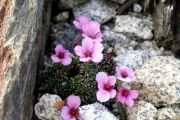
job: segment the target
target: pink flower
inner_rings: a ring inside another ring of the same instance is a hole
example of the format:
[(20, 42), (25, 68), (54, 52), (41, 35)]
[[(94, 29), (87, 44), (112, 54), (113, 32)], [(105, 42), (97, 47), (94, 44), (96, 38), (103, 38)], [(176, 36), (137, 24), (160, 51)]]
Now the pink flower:
[(72, 95), (68, 97), (67, 100), (67, 106), (63, 106), (61, 110), (61, 115), (64, 120), (74, 120), (79, 119), (79, 120), (83, 118), (80, 116), (78, 108), (80, 107), (81, 101), (79, 96), (76, 96)]
[(104, 49), (102, 44), (100, 43), (95, 43), (89, 38), (85, 38), (84, 40), (83, 38), (82, 45), (83, 46), (77, 45), (74, 49), (76, 54), (80, 57), (80, 61), (85, 62), (92, 61), (96, 63), (97, 63), (101, 62), (103, 58), (103, 54), (102, 53), (103, 49)]
[(110, 98), (114, 98), (116, 95), (116, 90), (114, 89), (116, 82), (116, 77), (114, 76), (109, 76), (104, 72), (99, 72), (96, 76), (96, 80), (98, 83), (98, 89), (99, 89), (96, 94), (97, 98), (100, 102), (105, 102), (109, 100)]
[(68, 65), (72, 62), (71, 53), (67, 50), (60, 44), (58, 44), (57, 46), (56, 44), (55, 53), (55, 54), (51, 56), (51, 58), (54, 62), (59, 63), (59, 62), (63, 64), (64, 65)]
[(95, 42), (101, 42), (102, 40), (102, 34), (100, 28), (100, 24), (98, 22), (94, 21), (90, 21), (89, 23), (85, 24), (82, 25), (82, 33), (83, 31), (82, 36), (86, 38), (88, 38), (86, 37), (90, 38)]
[(136, 78), (134, 71), (130, 68), (126, 66), (121, 66), (123, 67), (116, 67), (116, 74), (119, 80), (120, 79), (121, 81), (128, 82), (133, 82), (137, 79)]
[(82, 29), (82, 25), (87, 24), (91, 21), (90, 20), (88, 17), (84, 16), (80, 16), (78, 20), (74, 20), (73, 23), (77, 29), (83, 30)]
[(121, 87), (119, 91), (117, 96), (117, 100), (123, 104), (125, 104), (129, 106), (127, 107), (132, 107), (134, 104), (134, 99), (136, 99), (139, 95), (137, 91), (135, 90), (130, 90), (126, 88), (122, 87)]

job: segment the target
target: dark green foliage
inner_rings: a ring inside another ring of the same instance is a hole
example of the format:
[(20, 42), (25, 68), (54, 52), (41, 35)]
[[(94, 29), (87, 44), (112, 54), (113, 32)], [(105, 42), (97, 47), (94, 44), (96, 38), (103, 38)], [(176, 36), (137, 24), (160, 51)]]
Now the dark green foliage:
[(59, 95), (64, 99), (70, 95), (72, 94), (79, 95), (84, 103), (91, 103), (96, 101), (96, 97), (97, 85), (95, 78), (97, 73), (103, 71), (104, 71), (111, 75), (114, 75), (115, 70), (115, 66), (114, 62), (106, 57), (108, 56), (107, 53), (104, 53), (104, 58), (102, 62), (98, 64), (92, 63), (83, 63), (78, 61), (78, 58), (73, 58), (73, 62), (68, 66), (64, 66), (61, 64), (55, 64), (48, 68), (39, 75), (38, 80), (38, 85), (42, 88), (44, 87), (46, 90), (46, 92), (52, 92)]

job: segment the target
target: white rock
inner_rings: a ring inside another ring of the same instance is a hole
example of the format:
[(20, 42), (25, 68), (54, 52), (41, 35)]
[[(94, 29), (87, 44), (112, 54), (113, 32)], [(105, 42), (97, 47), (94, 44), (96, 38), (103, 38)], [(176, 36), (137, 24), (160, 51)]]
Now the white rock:
[(37, 102), (34, 108), (36, 116), (41, 120), (63, 120), (61, 116), (60, 115), (60, 111), (56, 110), (58, 109), (53, 108), (53, 105), (57, 102), (62, 101), (62, 100), (59, 96), (55, 95), (53, 95), (46, 93), (48, 94), (43, 95), (40, 99), (38, 103)]
[(128, 15), (118, 15), (120, 16), (116, 16), (116, 18), (114, 30), (115, 32), (124, 33), (125, 35), (129, 35), (131, 37), (135, 37), (145, 39), (151, 39), (153, 36), (152, 29), (153, 31), (153, 24), (150, 18), (141, 19), (139, 18)]
[(103, 31), (103, 40), (106, 41), (116, 42), (114, 41), (119, 42), (126, 42), (126, 44), (129, 40), (130, 39), (126, 36), (122, 34), (114, 32), (111, 30), (105, 30), (107, 31)]
[(171, 106), (159, 109), (157, 112), (157, 120), (180, 120), (180, 106), (178, 105), (175, 105)]
[(103, 0), (90, 0), (84, 4), (76, 6), (73, 9), (73, 11), (75, 18), (78, 18), (83, 15), (86, 16), (87, 16), (101, 23), (104, 23), (111, 19), (113, 17), (115, 17), (116, 11), (116, 7), (111, 3), (107, 1)]
[(106, 107), (101, 104), (97, 102), (96, 103), (88, 105), (81, 106), (80, 109), (80, 113), (85, 120), (118, 120), (118, 118), (113, 115)]
[(127, 117), (128, 119), (126, 120), (156, 120), (156, 116), (157, 110), (152, 104), (144, 101), (139, 101), (131, 108), (127, 108)]
[(180, 101), (180, 60), (177, 59), (172, 56), (155, 56), (157, 57), (152, 57), (150, 60), (143, 64), (143, 66), (135, 71), (137, 79), (137, 80), (133, 87), (138, 90), (139, 90), (140, 95), (139, 99), (142, 100), (152, 103), (154, 106), (158, 107), (162, 106), (166, 106), (178, 103), (179, 105)]
[(133, 10), (136, 12), (140, 13), (142, 10), (142, 9), (141, 5), (140, 5), (136, 3), (133, 5)]
[(124, 53), (121, 53), (117, 52), (117, 54), (118, 54), (116, 58), (114, 58), (115, 61), (118, 66), (128, 66), (134, 69), (136, 69), (143, 65), (144, 62), (149, 59), (149, 53), (145, 51), (139, 50), (128, 50), (124, 51)]

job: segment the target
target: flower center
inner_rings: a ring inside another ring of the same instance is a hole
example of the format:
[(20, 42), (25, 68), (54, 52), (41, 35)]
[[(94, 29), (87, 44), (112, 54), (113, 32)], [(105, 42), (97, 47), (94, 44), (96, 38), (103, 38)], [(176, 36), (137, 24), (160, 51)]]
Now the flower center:
[(111, 86), (107, 84), (104, 85), (104, 90), (109, 91), (111, 91), (114, 87), (115, 86)]
[(79, 113), (78, 109), (71, 108), (70, 110), (70, 114), (72, 117), (76, 117), (80, 114)]
[(62, 59), (63, 57), (64, 59), (64, 54), (65, 53), (61, 52), (58, 54), (58, 58)]
[(129, 90), (127, 89), (123, 89), (122, 92), (122, 96), (127, 97), (129, 94)]
[(85, 52), (85, 57), (92, 57), (92, 53), (88, 51)]
[(122, 72), (121, 75), (123, 78), (127, 78), (128, 76), (129, 75), (125, 72)]

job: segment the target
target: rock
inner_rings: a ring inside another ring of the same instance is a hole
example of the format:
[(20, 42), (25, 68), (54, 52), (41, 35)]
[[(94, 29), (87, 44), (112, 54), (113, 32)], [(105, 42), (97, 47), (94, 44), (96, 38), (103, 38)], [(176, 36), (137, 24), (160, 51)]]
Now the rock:
[[(137, 46), (139, 43), (137, 41), (130, 39), (126, 42), (122, 42), (124, 43), (119, 42), (115, 42), (113, 43), (114, 45), (114, 49), (118, 52), (119, 56), (121, 53), (125, 53), (126, 50), (134, 50)], [(125, 50), (122, 50), (123, 49)]]
[(139, 13), (143, 10), (142, 9), (141, 5), (140, 5), (136, 3), (133, 5), (133, 10), (138, 13)]
[(90, 0), (84, 4), (77, 6), (73, 8), (73, 11), (75, 18), (78, 18), (83, 15), (91, 18), (96, 21), (101, 22), (99, 23), (104, 23), (108, 21), (113, 17), (115, 16), (116, 12), (116, 6), (114, 6), (114, 4), (107, 2), (109, 1), (101, 0)]
[(180, 60), (177, 59), (172, 56), (155, 56), (157, 57), (153, 57), (142, 66), (141, 68), (136, 70), (135, 73), (136, 73), (137, 81), (134, 85), (134, 89), (140, 90), (139, 91), (140, 95), (139, 99), (146, 101), (151, 103), (157, 107), (165, 106), (170, 105), (177, 103), (180, 103)]
[(178, 105), (175, 105), (171, 106), (159, 109), (157, 112), (157, 120), (180, 120), (180, 106)]
[(106, 107), (101, 104), (97, 102), (96, 103), (88, 105), (81, 106), (80, 109), (80, 113), (85, 120), (118, 120), (118, 118), (116, 117), (111, 113), (109, 111)]
[(59, 96), (55, 95), (53, 95), (46, 93), (48, 94), (44, 94), (40, 99), (38, 103), (37, 102), (34, 108), (36, 116), (41, 120), (63, 120), (61, 116), (60, 115), (60, 111), (55, 108), (54, 107), (55, 103), (62, 101), (62, 100)]
[(131, 108), (127, 108), (127, 120), (156, 120), (156, 116), (157, 110), (152, 104), (144, 101), (139, 101)]
[(126, 2), (128, 0), (113, 0), (111, 1), (116, 2), (122, 4)]
[(73, 44), (81, 44), (82, 38), (79, 30), (74, 27), (74, 26), (67, 23), (60, 23), (53, 25), (51, 29), (52, 29), (53, 33), (52, 31), (53, 34), (50, 35), (54, 37), (52, 38), (54, 39), (52, 48), (54, 48), (57, 44), (61, 44), (65, 46), (66, 49), (70, 50), (70, 52), (74, 52), (73, 46), (75, 45)]
[(159, 45), (165, 47), (167, 49), (171, 49), (172, 45), (173, 35), (173, 23), (174, 23), (173, 21), (175, 4), (175, 0), (170, 1), (166, 0), (159, 0), (159, 3), (157, 4), (153, 13), (153, 19), (154, 35), (156, 40)]
[(74, 7), (80, 4), (87, 2), (89, 0), (59, 0), (59, 8), (62, 9), (69, 9)]
[(69, 18), (69, 11), (64, 11), (66, 12), (62, 12), (57, 15), (54, 19), (55, 22), (63, 22), (68, 20)]
[(143, 65), (144, 62), (149, 59), (149, 53), (145, 51), (139, 50), (127, 50), (123, 53), (118, 53), (117, 51), (117, 55), (118, 54), (116, 58), (113, 59), (115, 60), (117, 65), (120, 66), (128, 66), (134, 69), (136, 69)]
[(126, 36), (122, 34), (114, 32), (111, 30), (105, 30), (107, 31), (103, 31), (103, 39), (104, 41), (115, 42), (128, 42), (129, 40), (130, 39)]
[(135, 37), (145, 39), (151, 39), (153, 36), (152, 32), (153, 26), (152, 22), (150, 18), (144, 18), (142, 19), (128, 15), (118, 15), (120, 16), (116, 16), (114, 31), (120, 33), (124, 33), (122, 34), (129, 35), (131, 37)]
[(139, 43), (139, 44), (138, 48), (144, 50), (148, 52), (150, 57), (164, 55), (165, 53), (164, 49), (162, 46), (161, 48), (157, 47), (156, 42), (154, 41), (144, 41), (143, 43)]
[(44, 0), (0, 0), (0, 59), (0, 69), (1, 67), (0, 74), (0, 120), (29, 120), (32, 118), (33, 110), (33, 101), (34, 99), (33, 92), (36, 80), (37, 63), (39, 59), (41, 52), (44, 48), (44, 41), (41, 37), (42, 33), (41, 26), (43, 6)]

